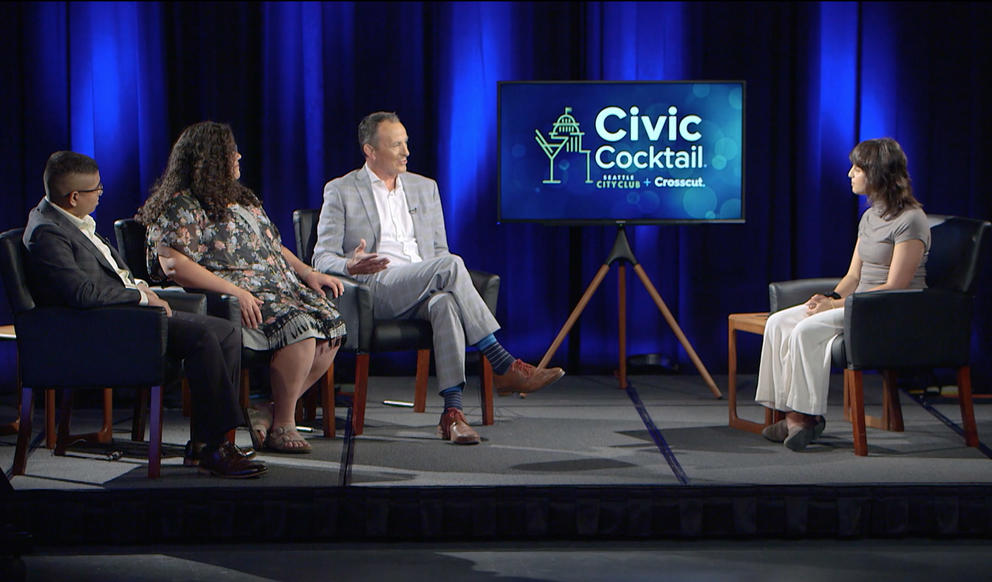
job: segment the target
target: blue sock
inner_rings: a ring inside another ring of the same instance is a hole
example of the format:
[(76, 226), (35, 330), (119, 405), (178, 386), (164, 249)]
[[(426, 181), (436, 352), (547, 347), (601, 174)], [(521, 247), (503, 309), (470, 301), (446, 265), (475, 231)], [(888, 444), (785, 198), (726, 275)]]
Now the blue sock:
[(463, 409), (462, 401), (463, 385), (458, 385), (441, 391), (440, 394), (444, 399), (444, 409), (455, 408), (459, 410)]
[(515, 359), (495, 338), (493, 334), (490, 334), (475, 344), (475, 345), (489, 361), (493, 368), (495, 374), (505, 374), (510, 368)]

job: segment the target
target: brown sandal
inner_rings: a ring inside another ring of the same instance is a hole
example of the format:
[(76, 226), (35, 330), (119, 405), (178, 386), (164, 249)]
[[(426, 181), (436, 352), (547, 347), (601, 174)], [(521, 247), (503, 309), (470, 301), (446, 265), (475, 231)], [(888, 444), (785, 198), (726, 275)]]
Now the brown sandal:
[[(267, 449), (278, 452), (299, 454), (304, 453), (310, 453), (312, 449), (311, 445), (300, 435), (294, 426), (290, 425), (273, 427), (268, 433), (265, 443)], [(303, 443), (302, 447), (297, 443)]]

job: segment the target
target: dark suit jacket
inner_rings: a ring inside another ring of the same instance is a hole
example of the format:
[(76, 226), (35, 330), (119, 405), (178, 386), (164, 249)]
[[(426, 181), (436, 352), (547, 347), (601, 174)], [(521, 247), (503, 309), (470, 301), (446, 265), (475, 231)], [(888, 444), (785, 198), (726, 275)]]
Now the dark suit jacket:
[[(142, 295), (136, 290), (126, 288), (117, 273), (91, 241), (44, 197), (30, 213), (23, 237), (23, 242), (28, 251), (29, 257), (27, 263), (30, 287), (36, 302), (41, 305), (57, 305), (78, 308), (85, 308), (118, 304), (139, 304)], [(128, 268), (113, 246), (105, 241), (110, 248), (112, 256), (123, 269)]]

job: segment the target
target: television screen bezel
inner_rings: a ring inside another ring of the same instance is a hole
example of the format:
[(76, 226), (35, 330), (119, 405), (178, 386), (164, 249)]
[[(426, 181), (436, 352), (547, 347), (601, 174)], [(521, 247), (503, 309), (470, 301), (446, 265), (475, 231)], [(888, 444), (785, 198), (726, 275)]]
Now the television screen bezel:
[[(620, 80), (616, 81), (606, 80), (512, 80), (497, 81), (497, 223), (533, 223), (560, 226), (605, 225), (654, 225), (677, 224), (742, 224), (746, 222), (746, 114), (747, 110), (746, 95), (746, 81), (742, 79), (730, 80)], [(739, 218), (717, 218), (711, 219), (667, 218), (647, 219), (643, 218), (563, 219), (533, 218), (504, 218), (502, 212), (503, 186), (502, 117), (503, 113), (502, 102), (503, 93), (502, 88), (506, 85), (538, 85), (540, 84), (567, 85), (602, 85), (606, 84), (619, 85), (650, 85), (673, 84), (683, 85), (702, 84), (739, 84), (741, 88), (741, 175), (740, 186), (741, 212)]]

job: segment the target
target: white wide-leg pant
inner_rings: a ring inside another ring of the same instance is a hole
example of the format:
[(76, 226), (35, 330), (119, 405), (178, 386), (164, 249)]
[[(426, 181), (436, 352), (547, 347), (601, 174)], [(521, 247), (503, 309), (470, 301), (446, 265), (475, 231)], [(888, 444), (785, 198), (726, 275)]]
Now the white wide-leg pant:
[(831, 360), (831, 347), (834, 339), (843, 334), (844, 308), (836, 308), (807, 317), (805, 303), (772, 314), (769, 318), (764, 332), (755, 400), (760, 404), (782, 411), (795, 411), (811, 415), (822, 415), (826, 412)]

